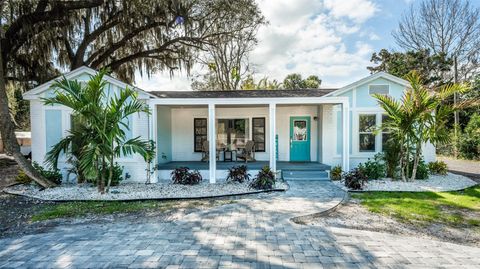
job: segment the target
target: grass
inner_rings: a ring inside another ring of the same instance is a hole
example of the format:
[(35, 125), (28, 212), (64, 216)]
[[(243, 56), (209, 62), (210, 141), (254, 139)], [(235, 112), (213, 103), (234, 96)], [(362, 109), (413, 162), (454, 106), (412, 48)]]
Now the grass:
[(392, 217), (402, 222), (423, 225), (427, 225), (435, 223), (440, 223), (454, 226), (471, 227), (480, 228), (480, 186), (474, 186), (463, 191), (451, 192), (422, 192), (418, 193), (406, 192), (371, 192), (353, 195), (353, 197), (361, 200), (361, 204), (365, 206), (372, 212), (378, 213)]
[(144, 212), (149, 211), (159, 213), (174, 209), (183, 208), (208, 207), (220, 205), (230, 203), (234, 201), (228, 200), (194, 200), (190, 201), (135, 201), (131, 202), (109, 201), (100, 202), (96, 201), (78, 202), (64, 202), (45, 206), (31, 217), (31, 221), (41, 221), (62, 218), (68, 218), (83, 217), (89, 215), (106, 215), (118, 213), (127, 213)]

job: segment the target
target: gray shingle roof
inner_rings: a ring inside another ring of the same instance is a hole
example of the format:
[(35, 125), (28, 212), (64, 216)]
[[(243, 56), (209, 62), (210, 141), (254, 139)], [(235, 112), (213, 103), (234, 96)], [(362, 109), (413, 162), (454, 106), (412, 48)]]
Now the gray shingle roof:
[(153, 94), (159, 98), (261, 98), (284, 97), (321, 97), (338, 89), (298, 89), (296, 90), (246, 90), (224, 91), (150, 91), (149, 93)]

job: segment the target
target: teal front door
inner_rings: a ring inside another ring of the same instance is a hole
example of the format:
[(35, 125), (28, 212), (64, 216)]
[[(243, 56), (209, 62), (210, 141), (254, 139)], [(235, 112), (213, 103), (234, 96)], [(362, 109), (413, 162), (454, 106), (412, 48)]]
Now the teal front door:
[(310, 143), (311, 139), (310, 132), (310, 116), (303, 116), (301, 117), (297, 116), (295, 117), (290, 117), (290, 161), (297, 162), (303, 162), (310, 161)]

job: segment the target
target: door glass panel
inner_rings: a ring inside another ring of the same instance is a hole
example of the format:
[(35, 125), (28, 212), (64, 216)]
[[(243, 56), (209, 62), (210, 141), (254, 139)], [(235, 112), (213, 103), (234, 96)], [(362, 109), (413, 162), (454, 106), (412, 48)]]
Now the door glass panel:
[(296, 141), (303, 141), (307, 140), (307, 122), (304, 120), (296, 120), (294, 121), (293, 140)]

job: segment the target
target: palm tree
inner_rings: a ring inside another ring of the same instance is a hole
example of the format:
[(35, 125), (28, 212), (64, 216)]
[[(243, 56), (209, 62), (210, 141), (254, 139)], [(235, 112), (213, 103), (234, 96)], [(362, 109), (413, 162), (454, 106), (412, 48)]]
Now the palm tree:
[[(380, 128), (389, 130), (400, 144), (400, 160), (401, 176), (404, 182), (408, 176), (412, 181), (415, 179), (417, 168), (421, 158), (422, 152), (422, 145), (429, 142), (436, 146), (436, 145), (450, 142), (450, 137), (447, 132), (446, 123), (454, 111), (461, 109), (471, 104), (467, 103), (452, 105), (447, 102), (455, 93), (465, 93), (470, 88), (464, 84), (450, 84), (431, 90), (427, 89), (422, 83), (420, 76), (416, 71), (411, 71), (406, 78), (410, 84), (410, 88), (407, 89), (399, 102), (390, 96), (375, 94), (374, 97), (378, 100), (379, 104), (385, 111), (390, 120)], [(408, 175), (409, 167), (411, 160), (410, 152), (413, 152), (413, 165), (412, 174)]]
[(379, 104), (385, 111), (389, 118), (389, 120), (383, 123), (381, 127), (383, 129), (387, 129), (390, 133), (391, 139), (397, 141), (400, 149), (399, 156), (400, 175), (402, 180), (405, 181), (408, 176), (408, 168), (411, 150), (410, 151), (413, 138), (415, 136), (415, 132), (413, 126), (414, 121), (417, 116), (415, 111), (412, 109), (413, 105), (413, 96), (411, 91), (407, 91), (402, 97), (400, 101), (395, 100), (393, 97), (385, 95), (373, 95), (378, 100)]
[(72, 108), (72, 116), (80, 123), (79, 127), (71, 129), (68, 135), (52, 148), (47, 154), (47, 160), (51, 165), (56, 167), (58, 158), (62, 152), (69, 154), (75, 153), (78, 164), (78, 168), (86, 179), (96, 179), (98, 188), (101, 193), (105, 193), (105, 183), (107, 183), (107, 193), (112, 180), (115, 158), (122, 156), (138, 153), (147, 161), (152, 158), (154, 153), (149, 141), (143, 140), (138, 137), (127, 139), (125, 131), (129, 129), (128, 120), (129, 116), (136, 113), (150, 113), (147, 106), (137, 99), (137, 93), (129, 88), (122, 89), (118, 95), (108, 96), (105, 91), (107, 82), (102, 79), (107, 72), (103, 69), (96, 75), (91, 77), (89, 81), (83, 86), (81, 82), (64, 79), (53, 84), (53, 87), (57, 89), (54, 97), (44, 99), (45, 104), (57, 104)]

